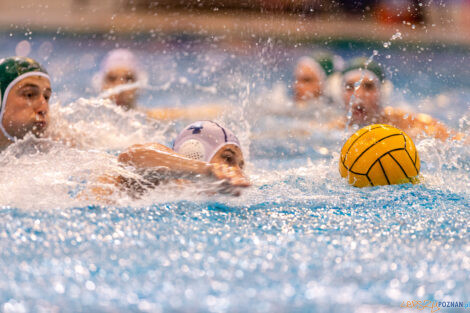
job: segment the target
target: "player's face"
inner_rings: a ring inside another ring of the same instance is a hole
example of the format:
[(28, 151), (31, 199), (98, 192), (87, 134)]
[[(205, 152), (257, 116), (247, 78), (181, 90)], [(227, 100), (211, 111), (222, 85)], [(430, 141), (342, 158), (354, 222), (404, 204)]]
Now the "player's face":
[(312, 99), (317, 98), (321, 95), (322, 91), (322, 83), (320, 78), (316, 72), (309, 66), (305, 64), (300, 64), (297, 68), (295, 74), (294, 90), (295, 100), (298, 101), (304, 101)]
[(214, 163), (225, 164), (229, 166), (236, 167), (243, 171), (244, 165), (244, 160), (242, 152), (238, 146), (231, 144), (227, 144), (217, 151), (210, 161), (210, 163)]
[(348, 77), (347, 81), (344, 82), (343, 98), (347, 111), (352, 110), (352, 122), (359, 124), (375, 120), (380, 113), (380, 91), (379, 83), (376, 78), (372, 77), (366, 73), (357, 72), (359, 73)]
[[(114, 68), (106, 73), (105, 77), (104, 77), (102, 89), (105, 90), (116, 87), (120, 85), (136, 83), (137, 77), (134, 71), (130, 69), (126, 68)], [(129, 109), (134, 106), (137, 96), (137, 88), (132, 89), (118, 92), (110, 96), (110, 99), (118, 105), (126, 109)]]
[(48, 124), (49, 100), (52, 93), (49, 79), (41, 76), (31, 76), (23, 79), (14, 85), (8, 94), (6, 102), (5, 110), (2, 122), (7, 133), (14, 137), (23, 138), (28, 132), (32, 132), (36, 137), (41, 137), (46, 129)]

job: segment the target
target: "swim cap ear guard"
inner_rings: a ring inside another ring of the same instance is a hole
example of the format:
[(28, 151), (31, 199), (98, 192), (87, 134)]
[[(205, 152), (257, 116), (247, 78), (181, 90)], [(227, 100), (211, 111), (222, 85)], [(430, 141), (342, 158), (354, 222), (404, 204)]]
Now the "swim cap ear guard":
[(3, 117), (9, 92), (16, 83), (25, 78), (31, 76), (41, 76), (46, 78), (50, 81), (47, 71), (36, 61), (30, 58), (24, 57), (10, 57), (8, 58), (0, 59), (0, 129), (7, 139), (14, 142), (16, 138), (7, 133), (3, 125)]
[(216, 153), (224, 146), (228, 144), (233, 144), (241, 149), (240, 143), (237, 137), (229, 130), (212, 121), (198, 121), (187, 126), (176, 138), (173, 145), (175, 152), (179, 153), (186, 157), (206, 162), (210, 162)]

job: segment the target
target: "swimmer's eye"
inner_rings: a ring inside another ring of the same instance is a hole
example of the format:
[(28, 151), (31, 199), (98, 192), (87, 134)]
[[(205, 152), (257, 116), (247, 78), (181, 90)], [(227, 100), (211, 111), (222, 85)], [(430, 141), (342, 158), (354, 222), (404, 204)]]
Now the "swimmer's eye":
[(131, 83), (136, 81), (136, 77), (134, 75), (130, 74), (129, 74), (125, 76), (124, 81), (127, 83)]
[(236, 162), (234, 157), (231, 155), (224, 155), (221, 157), (225, 160), (226, 164), (231, 165), (229, 166), (234, 166)]
[(44, 97), (46, 101), (49, 101), (50, 97), (50, 95), (49, 94), (45, 94)]
[(117, 76), (115, 75), (107, 75), (106, 78), (107, 81), (111, 83), (112, 83), (116, 82), (117, 78)]
[(354, 84), (352, 83), (348, 83), (345, 85), (345, 89), (349, 91), (354, 90)]
[(310, 77), (302, 77), (297, 81), (304, 83), (311, 83), (317, 81), (314, 78)]
[(27, 90), (23, 92), (23, 97), (24, 97), (30, 100), (36, 98), (34, 97), (38, 96), (38, 92), (34, 90)]
[(366, 90), (371, 91), (375, 90), (376, 88), (375, 84), (372, 82), (365, 82), (363, 85), (363, 86)]

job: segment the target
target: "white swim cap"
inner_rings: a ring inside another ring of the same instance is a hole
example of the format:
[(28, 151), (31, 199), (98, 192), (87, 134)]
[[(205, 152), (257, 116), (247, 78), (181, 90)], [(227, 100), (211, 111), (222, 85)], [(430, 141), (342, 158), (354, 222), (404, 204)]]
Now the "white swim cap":
[(101, 72), (106, 73), (115, 68), (119, 67), (123, 67), (137, 71), (140, 70), (140, 65), (138, 61), (133, 52), (127, 49), (116, 49), (111, 51), (106, 55), (101, 64), (100, 69)]
[(314, 71), (318, 76), (319, 80), (323, 83), (326, 81), (327, 75), (327, 74), (324, 69), (317, 61), (310, 57), (307, 56), (301, 57), (297, 63), (296, 67), (296, 77), (297, 75), (298, 70), (299, 72), (300, 66), (306, 66)]
[(99, 71), (93, 78), (93, 84), (96, 89), (100, 90), (102, 86), (104, 78), (108, 72), (116, 68), (125, 68), (130, 70), (136, 75), (137, 81), (143, 84), (147, 83), (147, 75), (134, 53), (128, 49), (118, 48), (120, 49), (115, 49), (108, 52), (101, 63)]
[(209, 162), (222, 147), (228, 144), (233, 144), (241, 149), (240, 143), (237, 137), (229, 130), (212, 121), (198, 121), (187, 126), (177, 137), (174, 142), (173, 149), (177, 152), (189, 158)]

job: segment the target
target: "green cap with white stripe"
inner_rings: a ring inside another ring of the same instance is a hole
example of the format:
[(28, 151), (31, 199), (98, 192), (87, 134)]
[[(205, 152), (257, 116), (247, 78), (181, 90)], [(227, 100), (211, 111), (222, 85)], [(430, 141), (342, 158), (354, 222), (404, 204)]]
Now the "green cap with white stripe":
[(50, 80), (48, 73), (38, 62), (30, 58), (24, 57), (10, 57), (8, 58), (0, 59), (0, 129), (8, 139), (14, 141), (15, 139), (7, 133), (3, 125), (3, 117), (9, 92), (15, 84), (24, 78), (31, 76), (40, 76), (45, 77)]

